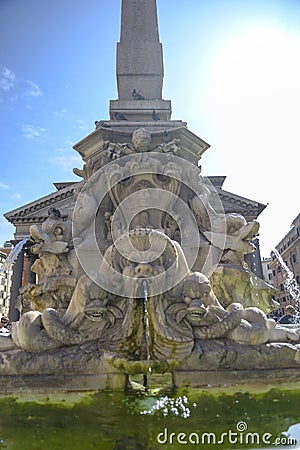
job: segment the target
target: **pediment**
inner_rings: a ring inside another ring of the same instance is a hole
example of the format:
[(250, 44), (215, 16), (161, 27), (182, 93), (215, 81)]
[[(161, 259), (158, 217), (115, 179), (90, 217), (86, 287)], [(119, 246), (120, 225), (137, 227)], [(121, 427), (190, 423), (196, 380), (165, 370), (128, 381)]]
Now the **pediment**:
[(218, 187), (216, 187), (217, 192), (220, 198), (226, 213), (235, 213), (243, 215), (247, 221), (251, 221), (257, 218), (266, 207), (266, 205), (256, 201), (238, 195), (228, 191), (222, 189)]
[(47, 218), (49, 208), (54, 207), (60, 210), (63, 217), (67, 217), (73, 208), (75, 200), (74, 199), (74, 189), (80, 186), (80, 182), (69, 182), (65, 183), (56, 183), (57, 191), (33, 201), (18, 208), (4, 214), (4, 217), (13, 224), (20, 222), (26, 222), (37, 223), (41, 222)]

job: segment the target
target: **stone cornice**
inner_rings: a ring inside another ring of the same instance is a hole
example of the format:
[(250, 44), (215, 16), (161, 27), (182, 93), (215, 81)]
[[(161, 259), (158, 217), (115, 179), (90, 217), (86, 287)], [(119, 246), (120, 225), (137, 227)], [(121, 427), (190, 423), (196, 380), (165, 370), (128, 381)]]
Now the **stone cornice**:
[[(252, 200), (224, 190), (217, 187), (217, 191), (224, 206), (228, 205), (232, 205), (234, 208), (238, 208), (243, 211), (247, 212), (247, 216), (251, 216), (251, 217), (255, 218), (265, 209), (267, 205)], [(241, 212), (239, 211), (233, 211), (236, 212)]]
[(91, 133), (83, 139), (75, 144), (73, 147), (82, 157), (85, 162), (90, 158), (101, 153), (105, 141), (109, 141), (115, 143), (130, 143), (132, 138), (132, 133), (139, 128), (145, 128), (151, 133), (153, 146), (176, 139), (180, 140), (180, 152), (176, 155), (196, 164), (206, 150), (210, 147), (209, 144), (188, 129), (185, 122), (179, 121), (144, 121), (136, 122), (124, 120), (115, 121), (110, 120), (106, 121), (96, 122), (96, 130)]
[[(56, 205), (60, 202), (73, 197), (75, 187), (78, 187), (79, 183), (83, 182), (74, 182), (66, 187), (48, 195), (22, 206), (14, 210), (8, 212), (3, 215), (9, 222), (13, 223), (21, 221), (32, 222), (42, 221), (46, 218), (45, 214), (39, 216), (38, 212), (46, 208), (51, 206)], [(33, 217), (27, 217), (31, 215)]]

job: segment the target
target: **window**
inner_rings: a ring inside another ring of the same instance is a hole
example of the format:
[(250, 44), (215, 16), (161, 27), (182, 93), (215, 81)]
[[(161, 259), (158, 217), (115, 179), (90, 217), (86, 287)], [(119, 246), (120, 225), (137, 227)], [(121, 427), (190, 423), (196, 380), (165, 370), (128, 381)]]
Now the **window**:
[(282, 284), (280, 284), (280, 291), (284, 291), (284, 285)]

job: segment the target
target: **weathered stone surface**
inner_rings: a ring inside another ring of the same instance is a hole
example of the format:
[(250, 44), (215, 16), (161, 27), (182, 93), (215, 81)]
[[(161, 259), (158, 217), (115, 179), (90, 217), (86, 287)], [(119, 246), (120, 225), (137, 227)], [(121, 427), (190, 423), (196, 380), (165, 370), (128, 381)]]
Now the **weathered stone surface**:
[[(113, 122), (115, 117), (115, 113), (119, 112), (125, 116), (129, 122), (126, 126), (132, 126), (131, 122), (140, 121), (138, 122), (148, 121), (149, 126), (153, 126), (154, 122), (152, 118), (153, 114), (153, 111), (155, 111), (155, 116), (157, 117), (158, 125), (161, 126), (160, 121), (167, 122), (167, 126), (169, 129), (172, 123), (170, 122), (171, 116), (171, 102), (168, 100), (161, 100), (157, 99), (151, 100), (125, 100), (110, 100), (110, 117)], [(130, 86), (126, 89), (130, 92)], [(107, 125), (112, 126), (112, 124), (107, 123)], [(117, 127), (121, 124), (116, 124)]]
[(184, 363), (175, 369), (173, 373), (174, 382), (177, 387), (190, 386), (190, 387), (209, 386), (227, 386), (239, 384), (250, 385), (275, 384), (288, 381), (300, 381), (300, 344), (294, 345), (286, 343), (282, 343), (278, 344), (274, 343), (256, 346), (242, 345), (229, 340), (223, 340), (211, 341), (197, 341), (194, 349), (191, 355), (185, 359)]
[(0, 392), (4, 392), (37, 391), (46, 392), (58, 390), (71, 390), (75, 391), (86, 390), (124, 390), (127, 384), (127, 375), (115, 368), (108, 359), (103, 358), (103, 353), (98, 350), (98, 343), (94, 341), (83, 345), (67, 347), (38, 353), (25, 352), (21, 350), (14, 350), (9, 352), (1, 353), (0, 358)]
[(6, 393), (13, 392), (44, 392), (68, 390), (72, 391), (95, 390), (124, 390), (128, 381), (128, 374), (141, 373), (147, 367), (152, 367), (153, 372), (173, 372), (174, 383), (178, 387), (189, 386), (194, 387), (223, 385), (276, 383), (286, 381), (300, 381), (300, 345), (282, 344), (269, 344), (258, 346), (239, 345), (228, 340), (217, 341), (197, 341), (193, 353), (180, 364), (176, 360), (155, 361), (131, 361), (99, 351), (97, 342), (91, 342), (78, 346), (65, 347), (40, 353), (33, 353), (15, 350), (1, 354), (0, 363), (0, 392)]
[(248, 269), (228, 264), (220, 264), (216, 269), (210, 278), (212, 287), (216, 295), (224, 306), (226, 306), (233, 302), (241, 302), (245, 307), (250, 306), (256, 306), (267, 313), (273, 309), (272, 300), (272, 296), (276, 291), (273, 287), (264, 281), (258, 278), (251, 272)]
[(183, 370), (195, 370), (199, 371), (214, 370), (250, 370), (286, 368), (300, 368), (300, 344), (278, 343), (269, 343), (261, 345), (244, 345), (225, 339), (207, 341), (197, 340), (192, 354), (185, 360)]
[(251, 387), (264, 388), (277, 386), (281, 384), (292, 383), (300, 383), (300, 372), (298, 368), (288, 368), (286, 369), (270, 369), (248, 370), (231, 370), (195, 371), (182, 370), (173, 372), (173, 379), (176, 387), (191, 387), (200, 388), (220, 387), (240, 386), (245, 389)]
[(40, 374), (30, 375), (4, 376), (0, 375), (0, 392), (6, 394), (12, 394), (23, 393), (27, 394), (32, 392), (49, 394), (49, 393), (74, 391), (76, 392), (104, 390), (111, 391), (121, 391), (127, 388), (128, 382), (128, 377), (123, 374), (104, 372), (99, 374), (77, 373), (69, 373), (45, 375), (38, 375)]

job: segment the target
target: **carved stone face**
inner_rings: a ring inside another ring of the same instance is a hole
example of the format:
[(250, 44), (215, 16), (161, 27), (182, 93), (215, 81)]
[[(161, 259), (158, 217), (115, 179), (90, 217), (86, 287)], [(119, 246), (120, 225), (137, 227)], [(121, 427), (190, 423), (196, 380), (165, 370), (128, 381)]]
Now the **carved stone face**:
[(209, 281), (203, 274), (196, 272), (189, 276), (188, 276), (184, 282), (183, 294), (183, 298), (185, 302), (188, 306), (187, 311), (190, 319), (197, 322), (201, 319), (206, 315), (208, 310), (208, 306), (214, 303), (214, 299), (212, 296), (212, 290)]
[[(250, 253), (255, 249), (255, 245), (251, 241), (257, 236), (259, 229), (259, 223), (256, 221), (254, 221), (247, 223), (246, 219), (241, 215), (232, 213), (226, 215), (227, 236), (227, 243), (232, 244), (227, 247), (231, 249), (245, 254)], [(236, 239), (232, 239), (232, 237)]]
[(194, 272), (194, 273), (190, 275), (185, 279), (184, 284), (183, 292), (184, 294), (184, 298), (187, 304), (191, 300), (197, 298), (201, 300), (206, 307), (214, 302), (211, 297), (212, 290), (208, 278), (204, 275), (198, 272)]
[(240, 235), (242, 242), (242, 246), (244, 253), (249, 253), (253, 252), (254, 249), (255, 251), (255, 246), (251, 241), (257, 236), (259, 228), (259, 223), (255, 221), (251, 221), (253, 222), (248, 223), (242, 227), (240, 231)]
[(164, 272), (166, 270), (163, 266), (159, 261), (155, 261), (151, 263), (137, 263), (129, 261), (128, 261), (127, 265), (124, 267), (123, 271), (123, 275), (135, 278), (146, 278), (154, 276)]
[(139, 152), (145, 152), (149, 150), (150, 149), (151, 141), (151, 135), (146, 129), (142, 128), (140, 128), (133, 133), (132, 138), (132, 143), (135, 149)]
[(103, 319), (104, 314), (108, 311), (106, 306), (101, 299), (96, 299), (88, 304), (85, 309), (84, 314), (86, 318), (94, 322), (97, 322)]

